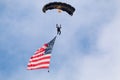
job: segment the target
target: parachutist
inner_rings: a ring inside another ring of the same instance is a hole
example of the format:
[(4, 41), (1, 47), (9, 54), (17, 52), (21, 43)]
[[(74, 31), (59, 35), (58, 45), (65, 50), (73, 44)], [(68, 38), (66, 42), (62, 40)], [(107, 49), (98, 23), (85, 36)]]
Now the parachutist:
[(57, 31), (57, 35), (60, 35), (61, 33), (61, 23), (59, 27), (57, 23), (56, 25)]

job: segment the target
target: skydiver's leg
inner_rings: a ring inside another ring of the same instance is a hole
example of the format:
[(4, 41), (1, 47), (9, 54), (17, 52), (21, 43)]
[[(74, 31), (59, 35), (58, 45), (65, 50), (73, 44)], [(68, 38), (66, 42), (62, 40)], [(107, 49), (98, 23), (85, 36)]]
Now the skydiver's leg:
[(60, 25), (60, 31), (59, 31), (61, 35), (61, 23)]
[(61, 30), (60, 33), (61, 35)]
[(61, 30), (60, 33), (61, 35)]
[(57, 31), (57, 36), (59, 33), (59, 31)]

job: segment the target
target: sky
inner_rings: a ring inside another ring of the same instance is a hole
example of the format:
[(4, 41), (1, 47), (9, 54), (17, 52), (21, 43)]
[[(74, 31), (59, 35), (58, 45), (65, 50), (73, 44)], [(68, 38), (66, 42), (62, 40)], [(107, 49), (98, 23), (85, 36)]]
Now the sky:
[[(120, 0), (41, 0), (0, 0), (0, 58), (0, 80), (120, 80), (120, 35), (119, 37), (120, 31)], [(45, 43), (50, 41), (56, 34), (56, 24), (62, 24), (62, 31), (61, 35), (57, 37), (52, 53), (50, 68), (49, 74), (46, 69), (32, 70), (33, 71), (26, 70), (29, 59), (39, 47), (40, 47)], [(70, 4), (75, 7), (76, 11), (74, 13), (72, 17), (65, 12), (59, 13), (55, 10), (50, 10), (45, 13), (42, 12), (42, 7), (46, 4), (50, 2), (55, 2), (53, 1), (57, 1), (64, 2)]]

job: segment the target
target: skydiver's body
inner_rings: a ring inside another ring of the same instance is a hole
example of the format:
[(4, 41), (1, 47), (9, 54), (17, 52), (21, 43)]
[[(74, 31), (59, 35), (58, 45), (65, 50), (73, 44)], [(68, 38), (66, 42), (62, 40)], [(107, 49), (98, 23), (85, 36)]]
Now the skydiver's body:
[(56, 24), (57, 32), (57, 36), (59, 34), (60, 36), (61, 32), (61, 24), (59, 27), (58, 24)]

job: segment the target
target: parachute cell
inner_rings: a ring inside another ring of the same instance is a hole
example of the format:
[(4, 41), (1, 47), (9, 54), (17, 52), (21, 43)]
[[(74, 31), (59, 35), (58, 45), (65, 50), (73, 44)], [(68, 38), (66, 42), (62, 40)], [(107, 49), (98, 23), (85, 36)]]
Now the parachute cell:
[(49, 3), (45, 5), (44, 5), (43, 9), (42, 9), (44, 13), (48, 10), (57, 9), (60, 11), (60, 10), (65, 11), (70, 15), (72, 16), (75, 10), (75, 8), (70, 5), (66, 3), (58, 2), (52, 2), (50, 3)]

